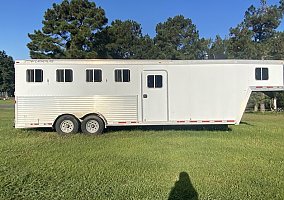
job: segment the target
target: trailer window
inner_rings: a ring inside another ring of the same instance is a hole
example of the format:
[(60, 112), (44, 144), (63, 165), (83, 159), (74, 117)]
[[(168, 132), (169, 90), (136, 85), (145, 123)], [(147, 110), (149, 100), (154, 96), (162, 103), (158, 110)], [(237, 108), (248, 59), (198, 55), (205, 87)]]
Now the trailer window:
[(162, 88), (162, 75), (155, 75), (155, 88)]
[(147, 87), (150, 88), (162, 88), (163, 84), (163, 79), (162, 75), (148, 75), (147, 78)]
[(67, 70), (66, 68), (65, 73), (65, 82), (72, 82), (73, 80), (73, 71), (71, 70)]
[(90, 69), (86, 70), (86, 82), (102, 82), (102, 70), (98, 69)]
[(27, 69), (26, 72), (26, 81), (29, 82), (43, 82), (43, 70), (39, 69)]
[(56, 81), (59, 82), (64, 82), (64, 70), (56, 70)]
[(256, 68), (255, 71), (255, 79), (257, 80), (261, 80), (261, 68)]
[(56, 71), (56, 81), (59, 82), (73, 82), (73, 71), (69, 69), (59, 69), (57, 70)]
[(269, 78), (268, 72), (268, 68), (262, 68), (262, 80), (268, 80)]
[(116, 69), (115, 72), (115, 82), (130, 82), (130, 70), (128, 69)]
[(268, 68), (255, 68), (255, 79), (258, 80), (268, 80), (269, 78), (269, 72)]
[(35, 69), (35, 82), (43, 82), (43, 70), (39, 69)]
[(29, 69), (27, 70), (26, 71), (26, 81), (29, 82), (34, 82), (34, 70), (33, 69)]
[(154, 88), (154, 75), (148, 75), (147, 78), (147, 87), (150, 88)]

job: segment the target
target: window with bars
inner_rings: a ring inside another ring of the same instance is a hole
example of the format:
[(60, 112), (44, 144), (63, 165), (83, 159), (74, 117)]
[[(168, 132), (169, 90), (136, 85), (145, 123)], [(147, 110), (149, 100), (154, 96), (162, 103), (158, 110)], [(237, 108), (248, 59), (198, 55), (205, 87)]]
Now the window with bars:
[(269, 72), (268, 68), (255, 68), (255, 79), (258, 80), (268, 80), (269, 78)]
[(130, 70), (128, 69), (116, 69), (115, 72), (115, 82), (130, 82)]
[(43, 82), (43, 70), (41, 69), (27, 69), (26, 72), (26, 82)]
[(150, 88), (162, 88), (163, 86), (163, 79), (162, 75), (148, 75), (147, 78), (147, 87)]
[(102, 70), (98, 69), (87, 69), (86, 72), (86, 82), (102, 82)]
[(73, 71), (70, 69), (57, 69), (56, 72), (56, 81), (59, 82), (73, 82)]

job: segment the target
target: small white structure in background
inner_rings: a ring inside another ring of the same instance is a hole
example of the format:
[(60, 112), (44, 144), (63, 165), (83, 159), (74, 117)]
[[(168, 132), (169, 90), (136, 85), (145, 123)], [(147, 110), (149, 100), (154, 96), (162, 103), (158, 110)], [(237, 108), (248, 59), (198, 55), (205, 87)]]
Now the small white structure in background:
[(275, 96), (272, 100), (272, 109), (276, 111), (277, 111), (277, 99)]
[(76, 133), (81, 125), (82, 132), (94, 134), (100, 134), (106, 126), (158, 125), (194, 125), (217, 124), (239, 124), (249, 98), (252, 91), (284, 91), (283, 61), (220, 60), (185, 61), (163, 60), (104, 60), (100, 59), (88, 60), (18, 60), (15, 64), (15, 98), (16, 102), (15, 111), (15, 128), (54, 127), (58, 133)]

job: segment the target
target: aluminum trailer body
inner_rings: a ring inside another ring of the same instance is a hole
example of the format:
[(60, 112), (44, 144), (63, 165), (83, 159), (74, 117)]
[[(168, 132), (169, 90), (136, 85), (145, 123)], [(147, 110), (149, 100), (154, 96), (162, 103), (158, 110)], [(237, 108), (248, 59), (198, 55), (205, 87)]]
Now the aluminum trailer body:
[(194, 125), (217, 124), (239, 124), (252, 91), (284, 91), (284, 61), (225, 60), (178, 61), (168, 60), (122, 60), (90, 59), (66, 60), (60, 59), (58, 60), (19, 60), (15, 62), (15, 128), (55, 127), (58, 119), (65, 115), (71, 116), (77, 120), (79, 125), (87, 116), (96, 116), (102, 120), (104, 126), (159, 125)]

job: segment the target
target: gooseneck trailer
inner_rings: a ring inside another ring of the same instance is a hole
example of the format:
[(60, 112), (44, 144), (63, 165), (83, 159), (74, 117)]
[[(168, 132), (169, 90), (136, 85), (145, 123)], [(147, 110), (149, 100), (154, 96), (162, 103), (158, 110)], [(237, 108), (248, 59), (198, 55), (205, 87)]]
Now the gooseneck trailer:
[(59, 59), (51, 60), (19, 60), (15, 62), (15, 128), (26, 128), (53, 127), (58, 133), (76, 133), (81, 128), (84, 133), (99, 134), (108, 126), (160, 125), (176, 125), (239, 124), (252, 91), (284, 91), (284, 61), (226, 60), (179, 61), (173, 60), (124, 60), (90, 59), (67, 60)]

